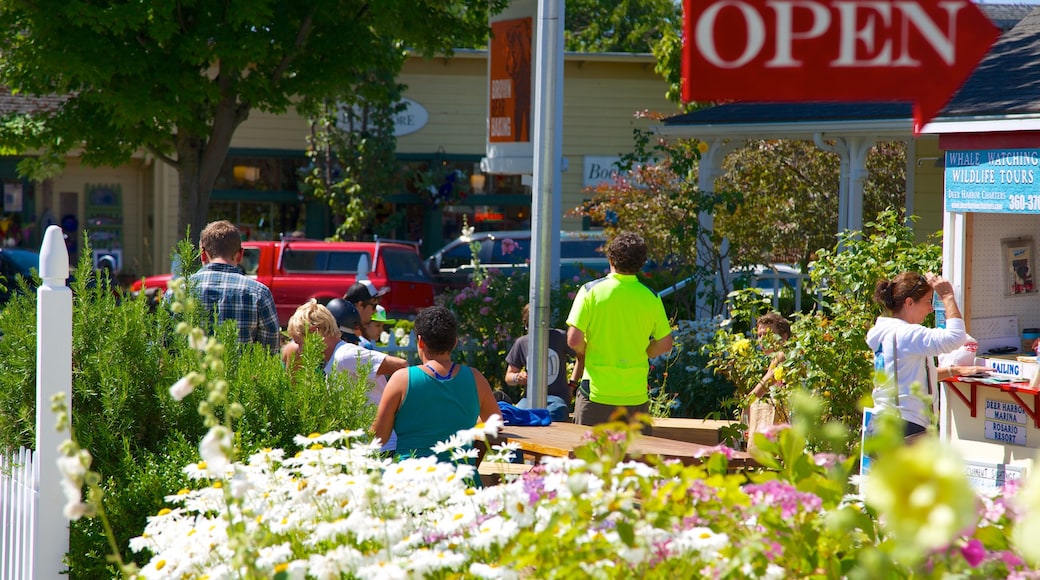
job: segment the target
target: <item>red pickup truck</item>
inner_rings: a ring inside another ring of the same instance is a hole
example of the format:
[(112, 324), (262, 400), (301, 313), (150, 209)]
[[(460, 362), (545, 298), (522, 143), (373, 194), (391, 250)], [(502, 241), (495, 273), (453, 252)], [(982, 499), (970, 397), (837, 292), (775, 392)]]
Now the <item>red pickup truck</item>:
[[(299, 305), (313, 298), (323, 303), (334, 298), (341, 298), (348, 287), (356, 281), (359, 271), (364, 270), (369, 280), (378, 288), (389, 287), (390, 291), (382, 297), (382, 304), (392, 317), (413, 317), (421, 309), (433, 304), (434, 284), (422, 261), (416, 246), (405, 242), (378, 241), (374, 242), (329, 242), (317, 240), (287, 239), (280, 241), (255, 241), (243, 242), (244, 255), (241, 265), (246, 275), (254, 278), (271, 289), (277, 309), (280, 323), (283, 327)], [(130, 290), (163, 293), (172, 275), (165, 274), (145, 278), (134, 283)]]

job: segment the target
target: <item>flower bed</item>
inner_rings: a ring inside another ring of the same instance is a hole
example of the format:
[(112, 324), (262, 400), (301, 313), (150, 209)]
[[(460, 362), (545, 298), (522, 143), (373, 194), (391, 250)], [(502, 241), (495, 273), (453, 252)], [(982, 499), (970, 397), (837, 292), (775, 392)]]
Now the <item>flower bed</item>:
[[(536, 578), (565, 577), (614, 578), (679, 577), (727, 578), (854, 577), (931, 577), (951, 573), (967, 577), (1038, 577), (1024, 562), (1032, 549), (1017, 551), (1008, 535), (1029, 508), (1011, 501), (1017, 486), (975, 500), (956, 458), (935, 441), (893, 452), (877, 462), (868, 482), (868, 501), (847, 492), (849, 459), (796, 452), (785, 459), (783, 451), (805, 443), (794, 428), (778, 432), (774, 441), (763, 441), (774, 470), (727, 475), (725, 454), (719, 453), (700, 466), (623, 460), (626, 439), (635, 434), (620, 424), (590, 433), (590, 445), (578, 451), (578, 459), (553, 459), (501, 485), (477, 490), (467, 485), (474, 468), (427, 459), (384, 460), (360, 432), (336, 432), (297, 438), (303, 450), (290, 456), (281, 450), (265, 450), (218, 473), (200, 462), (184, 469), (197, 485), (168, 498), (172, 505), (151, 518), (143, 534), (131, 542), (132, 548), (155, 554), (141, 573), (146, 578), (257, 577), (302, 578), (409, 578), (413, 577)], [(455, 437), (439, 450), (458, 450), (498, 428), (493, 422)], [(494, 461), (509, 456), (506, 448), (491, 455)], [(913, 464), (912, 478), (901, 477)]]

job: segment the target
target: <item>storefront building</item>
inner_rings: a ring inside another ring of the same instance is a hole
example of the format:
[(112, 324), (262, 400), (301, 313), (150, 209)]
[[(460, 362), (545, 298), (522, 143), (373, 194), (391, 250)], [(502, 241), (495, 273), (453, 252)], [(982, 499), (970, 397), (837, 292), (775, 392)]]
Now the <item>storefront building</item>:
[[(423, 242), (424, 253), (430, 253), (458, 235), (464, 218), (480, 231), (530, 228), (531, 195), (530, 180), (519, 175), (484, 175), (479, 164), (485, 153), (488, 115), (487, 52), (462, 49), (452, 58), (409, 58), (401, 74), (407, 108), (397, 118), (397, 155), (404, 174), (402, 190), (385, 192), (383, 212), (402, 212), (406, 216), (393, 237)], [(124, 279), (169, 271), (171, 250), (184, 233), (177, 230), (178, 173), (159, 160), (142, 153), (123, 166), (96, 168), (84, 166), (73, 156), (60, 176), (37, 184), (17, 177), (17, 157), (0, 158), (0, 176), (5, 182), (5, 202), (0, 227), (5, 244), (38, 249), (45, 225), (60, 224), (67, 231), (73, 256), (78, 256), (81, 236), (88, 231), (93, 249), (116, 256)], [(566, 54), (565, 65), (563, 148), (566, 166), (560, 194), (564, 213), (588, 198), (585, 188), (610, 178), (610, 164), (632, 148), (633, 130), (652, 123), (635, 115), (639, 111), (674, 112), (674, 105), (665, 100), (666, 82), (654, 72), (655, 59), (649, 54)], [(254, 111), (235, 134), (229, 155), (214, 187), (209, 213), (210, 219), (231, 219), (250, 239), (274, 239), (293, 232), (315, 238), (328, 237), (334, 230), (326, 204), (302, 193), (297, 175), (309, 162), (306, 156), (309, 121), (292, 111), (280, 116)], [(432, 207), (408, 176), (433, 167), (458, 169), (465, 197)], [(563, 217), (563, 229), (581, 229), (581, 219)]]

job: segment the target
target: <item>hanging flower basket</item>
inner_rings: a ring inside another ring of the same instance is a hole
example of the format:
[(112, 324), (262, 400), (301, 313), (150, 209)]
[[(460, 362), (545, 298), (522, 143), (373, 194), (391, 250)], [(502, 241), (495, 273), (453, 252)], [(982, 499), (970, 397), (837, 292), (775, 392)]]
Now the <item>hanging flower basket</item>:
[(426, 204), (431, 207), (439, 207), (461, 203), (467, 198), (468, 177), (461, 170), (452, 168), (444, 164), (434, 164), (431, 168), (424, 171), (417, 172), (414, 183), (419, 194), (423, 196)]

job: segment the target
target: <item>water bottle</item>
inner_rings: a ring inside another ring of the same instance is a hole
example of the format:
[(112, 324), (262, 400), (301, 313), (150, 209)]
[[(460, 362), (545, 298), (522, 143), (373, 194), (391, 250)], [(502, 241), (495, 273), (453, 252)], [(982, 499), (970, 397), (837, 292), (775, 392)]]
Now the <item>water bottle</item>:
[(885, 372), (885, 360), (883, 352), (883, 348), (879, 346), (878, 350), (874, 354), (874, 366), (875, 372)]
[(877, 350), (874, 353), (874, 370), (875, 374), (874, 381), (875, 384), (882, 384), (886, 381), (885, 360), (883, 352), (883, 346), (879, 346)]

